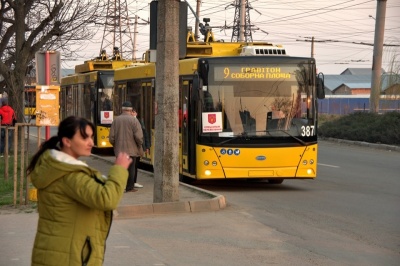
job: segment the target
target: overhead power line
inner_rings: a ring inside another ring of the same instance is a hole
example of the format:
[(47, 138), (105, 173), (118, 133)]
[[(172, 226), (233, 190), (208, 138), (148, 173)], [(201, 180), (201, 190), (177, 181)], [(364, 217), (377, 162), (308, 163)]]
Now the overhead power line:
[[(353, 44), (370, 46), (374, 46), (374, 43), (358, 42), (356, 42), (344, 41), (327, 39), (323, 40), (315, 40), (317, 39), (312, 40), (311, 37), (304, 37), (306, 38), (302, 40), (300, 39), (296, 39), (296, 41), (309, 42), (313, 42), (326, 43), (330, 42), (343, 43), (348, 43)], [(400, 45), (394, 44), (383, 44), (383, 46), (392, 47), (400, 47)], [(308, 39), (309, 38), (311, 39)]]

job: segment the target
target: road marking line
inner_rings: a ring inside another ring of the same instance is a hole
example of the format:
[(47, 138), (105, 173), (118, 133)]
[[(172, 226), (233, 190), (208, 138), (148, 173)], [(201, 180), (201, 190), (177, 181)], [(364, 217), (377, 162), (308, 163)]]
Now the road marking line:
[(341, 168), (339, 166), (324, 164), (318, 163), (318, 165), (330, 167), (335, 168)]

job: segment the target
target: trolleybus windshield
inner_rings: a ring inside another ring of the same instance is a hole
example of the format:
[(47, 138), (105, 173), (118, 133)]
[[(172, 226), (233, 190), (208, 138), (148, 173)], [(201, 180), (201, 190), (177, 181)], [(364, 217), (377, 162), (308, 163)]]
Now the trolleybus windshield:
[[(114, 77), (112, 72), (106, 72), (104, 73), (100, 73), (99, 77), (98, 94), (98, 110), (99, 112), (98, 117), (104, 117), (100, 113), (107, 111), (112, 111), (113, 109), (113, 100), (114, 92), (113, 94)], [(106, 119), (102, 121), (111, 121), (113, 120), (108, 120)], [(111, 122), (107, 122), (107, 124), (109, 123)]]
[(209, 63), (208, 84), (202, 87), (201, 97), (202, 115), (201, 135), (217, 137), (216, 141), (225, 141), (218, 138), (265, 138), (286, 137), (299, 141), (316, 136), (315, 127), (315, 106), (314, 102), (315, 92), (315, 69), (314, 64), (275, 64), (271, 65), (261, 64), (234, 64), (230, 65), (218, 63), (214, 64)]

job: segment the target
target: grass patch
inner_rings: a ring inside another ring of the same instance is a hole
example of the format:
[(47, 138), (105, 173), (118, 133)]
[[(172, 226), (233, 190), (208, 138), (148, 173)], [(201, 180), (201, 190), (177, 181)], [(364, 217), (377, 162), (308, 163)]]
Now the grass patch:
[[(0, 160), (0, 207), (4, 207), (8, 205), (14, 205), (14, 157), (9, 155), (8, 162), (8, 179), (6, 180), (4, 175), (5, 171), (5, 162), (6, 158), (2, 157)], [(21, 172), (20, 161), (18, 158), (17, 164), (18, 162), (17, 169), (17, 188), (16, 203), (20, 205), (25, 203), (25, 190), (26, 178), (24, 178), (21, 185)], [(22, 185), (23, 194), (23, 202), (20, 202), (20, 191)]]

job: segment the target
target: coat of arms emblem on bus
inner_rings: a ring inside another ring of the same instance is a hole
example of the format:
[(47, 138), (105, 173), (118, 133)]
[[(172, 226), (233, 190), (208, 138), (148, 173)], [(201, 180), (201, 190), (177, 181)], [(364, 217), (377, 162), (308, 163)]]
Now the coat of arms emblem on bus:
[(110, 117), (110, 113), (108, 112), (104, 112), (104, 118), (109, 118)]
[(210, 124), (214, 124), (216, 121), (216, 114), (208, 114), (208, 121)]

